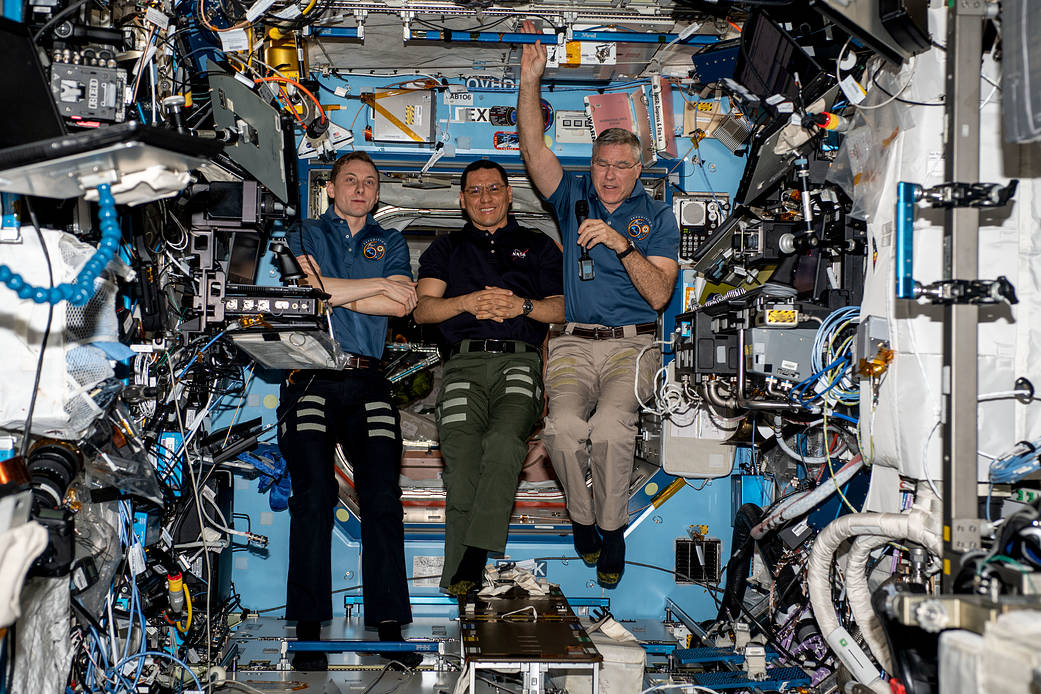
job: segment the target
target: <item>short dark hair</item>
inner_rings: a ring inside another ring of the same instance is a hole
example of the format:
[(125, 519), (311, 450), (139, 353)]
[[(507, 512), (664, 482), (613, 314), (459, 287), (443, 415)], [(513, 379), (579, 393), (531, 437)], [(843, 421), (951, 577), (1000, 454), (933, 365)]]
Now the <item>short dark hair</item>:
[(379, 174), (377, 167), (369, 155), (365, 151), (356, 150), (342, 156), (335, 161), (330, 176), (329, 181), (334, 182), (342, 169), (348, 162), (359, 160), (370, 164), (377, 173), (377, 182)]
[(463, 171), (461, 175), (461, 189), (465, 189), (468, 176), (471, 172), (483, 169), (493, 169), (497, 171), (502, 178), (504, 184), (509, 185), (508, 177), (504, 168), (496, 162), (488, 159), (479, 159), (470, 163)]

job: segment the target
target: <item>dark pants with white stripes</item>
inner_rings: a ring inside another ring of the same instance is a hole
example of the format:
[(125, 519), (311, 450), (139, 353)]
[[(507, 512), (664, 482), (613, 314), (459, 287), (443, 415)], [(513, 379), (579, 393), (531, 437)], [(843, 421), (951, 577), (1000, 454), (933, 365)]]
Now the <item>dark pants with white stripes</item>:
[(398, 413), (391, 400), (388, 382), (377, 369), (357, 369), (342, 371), (297, 372), (281, 388), (278, 442), (291, 476), (292, 496), (289, 501), (291, 521), (286, 610), (287, 620), (325, 621), (332, 618), (331, 575), (331, 539), (338, 488), (334, 470), (334, 448), (338, 442), (351, 464), (361, 512), (362, 552), (362, 580), (364, 584), (364, 615), (366, 626), (375, 626), (390, 619), (405, 624), (412, 621), (404, 561), (403, 515), (398, 482), (402, 447)]
[(508, 535), (509, 519), (514, 503), (519, 474), (528, 449), (527, 440), (544, 407), (540, 356), (536, 353), (507, 354), (478, 352), (453, 356), (445, 366), (437, 410), (437, 422), (444, 465), (443, 480), (447, 491), (444, 565), (440, 585), (448, 588), (468, 545), (497, 553), (504, 551)]

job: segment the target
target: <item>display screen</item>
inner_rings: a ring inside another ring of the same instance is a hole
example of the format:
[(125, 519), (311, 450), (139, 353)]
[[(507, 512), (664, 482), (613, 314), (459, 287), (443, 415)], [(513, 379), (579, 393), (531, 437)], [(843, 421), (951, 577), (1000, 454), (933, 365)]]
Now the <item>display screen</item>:
[(235, 284), (254, 284), (259, 260), (260, 239), (257, 235), (248, 233), (234, 233), (232, 240), (227, 275), (228, 282)]
[(48, 82), (43, 74), (38, 54), (25, 25), (4, 18), (0, 18), (0, 74), (0, 89), (7, 96), (0, 125), (0, 149), (63, 135), (65, 131), (60, 117), (57, 112)]
[(760, 99), (764, 101), (775, 95), (782, 95), (788, 100), (794, 101), (807, 98), (806, 94), (800, 95), (799, 83), (805, 88), (821, 74), (821, 67), (786, 32), (763, 13), (754, 13), (744, 27), (741, 46), (734, 75), (735, 80)]

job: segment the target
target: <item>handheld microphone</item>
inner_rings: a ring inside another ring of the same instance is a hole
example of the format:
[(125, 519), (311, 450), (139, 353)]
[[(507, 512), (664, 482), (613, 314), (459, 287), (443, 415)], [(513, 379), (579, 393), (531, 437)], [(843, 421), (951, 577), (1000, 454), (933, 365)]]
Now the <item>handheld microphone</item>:
[[(582, 247), (579, 262), (579, 276), (580, 280), (587, 281), (594, 279), (595, 276), (594, 263), (587, 248)], [(579, 227), (588, 218), (589, 210), (588, 202), (585, 200), (578, 200), (575, 204), (575, 213)]]

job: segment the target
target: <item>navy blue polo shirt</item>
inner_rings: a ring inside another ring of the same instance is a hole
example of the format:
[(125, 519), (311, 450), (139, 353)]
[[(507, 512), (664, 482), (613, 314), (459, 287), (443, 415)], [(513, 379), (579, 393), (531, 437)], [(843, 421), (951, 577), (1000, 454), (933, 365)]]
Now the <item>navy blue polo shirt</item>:
[(565, 172), (558, 187), (548, 199), (556, 213), (563, 246), (565, 289), (565, 314), (568, 321), (603, 325), (612, 327), (651, 322), (657, 320), (657, 313), (638, 292), (616, 253), (602, 243), (589, 250), (595, 266), (595, 279), (588, 281), (579, 280), (578, 263), (581, 250), (576, 242), (578, 225), (574, 210), (576, 200), (588, 200), (590, 219), (602, 219), (617, 232), (631, 239), (639, 252), (645, 256), (658, 256), (673, 259), (678, 258), (680, 235), (675, 217), (669, 205), (651, 198), (638, 180), (630, 196), (612, 213), (608, 213), (597, 195), (589, 175), (570, 175)]
[[(506, 225), (491, 233), (480, 230), (469, 223), (463, 228), (435, 239), (420, 257), (419, 279), (432, 278), (446, 282), (445, 299), (481, 290), (488, 286), (508, 289), (521, 298), (540, 299), (563, 294), (561, 251), (553, 240), (539, 231), (519, 226), (513, 216), (508, 216)], [(499, 323), (492, 320), (479, 320), (468, 312), (463, 312), (439, 324), (447, 344), (454, 344), (464, 339), (493, 339), (518, 340), (540, 346), (549, 326), (522, 315)]]
[[(311, 255), (317, 262), (323, 276), (350, 279), (366, 279), (401, 275), (412, 278), (407, 242), (398, 230), (384, 229), (369, 215), (362, 230), (353, 236), (347, 222), (337, 214), (331, 205), (319, 219), (304, 219), (287, 234), (287, 242), (294, 255)], [(332, 314), (333, 333), (344, 350), (353, 354), (381, 358), (385, 347), (388, 318), (355, 312), (343, 307), (334, 307)]]

